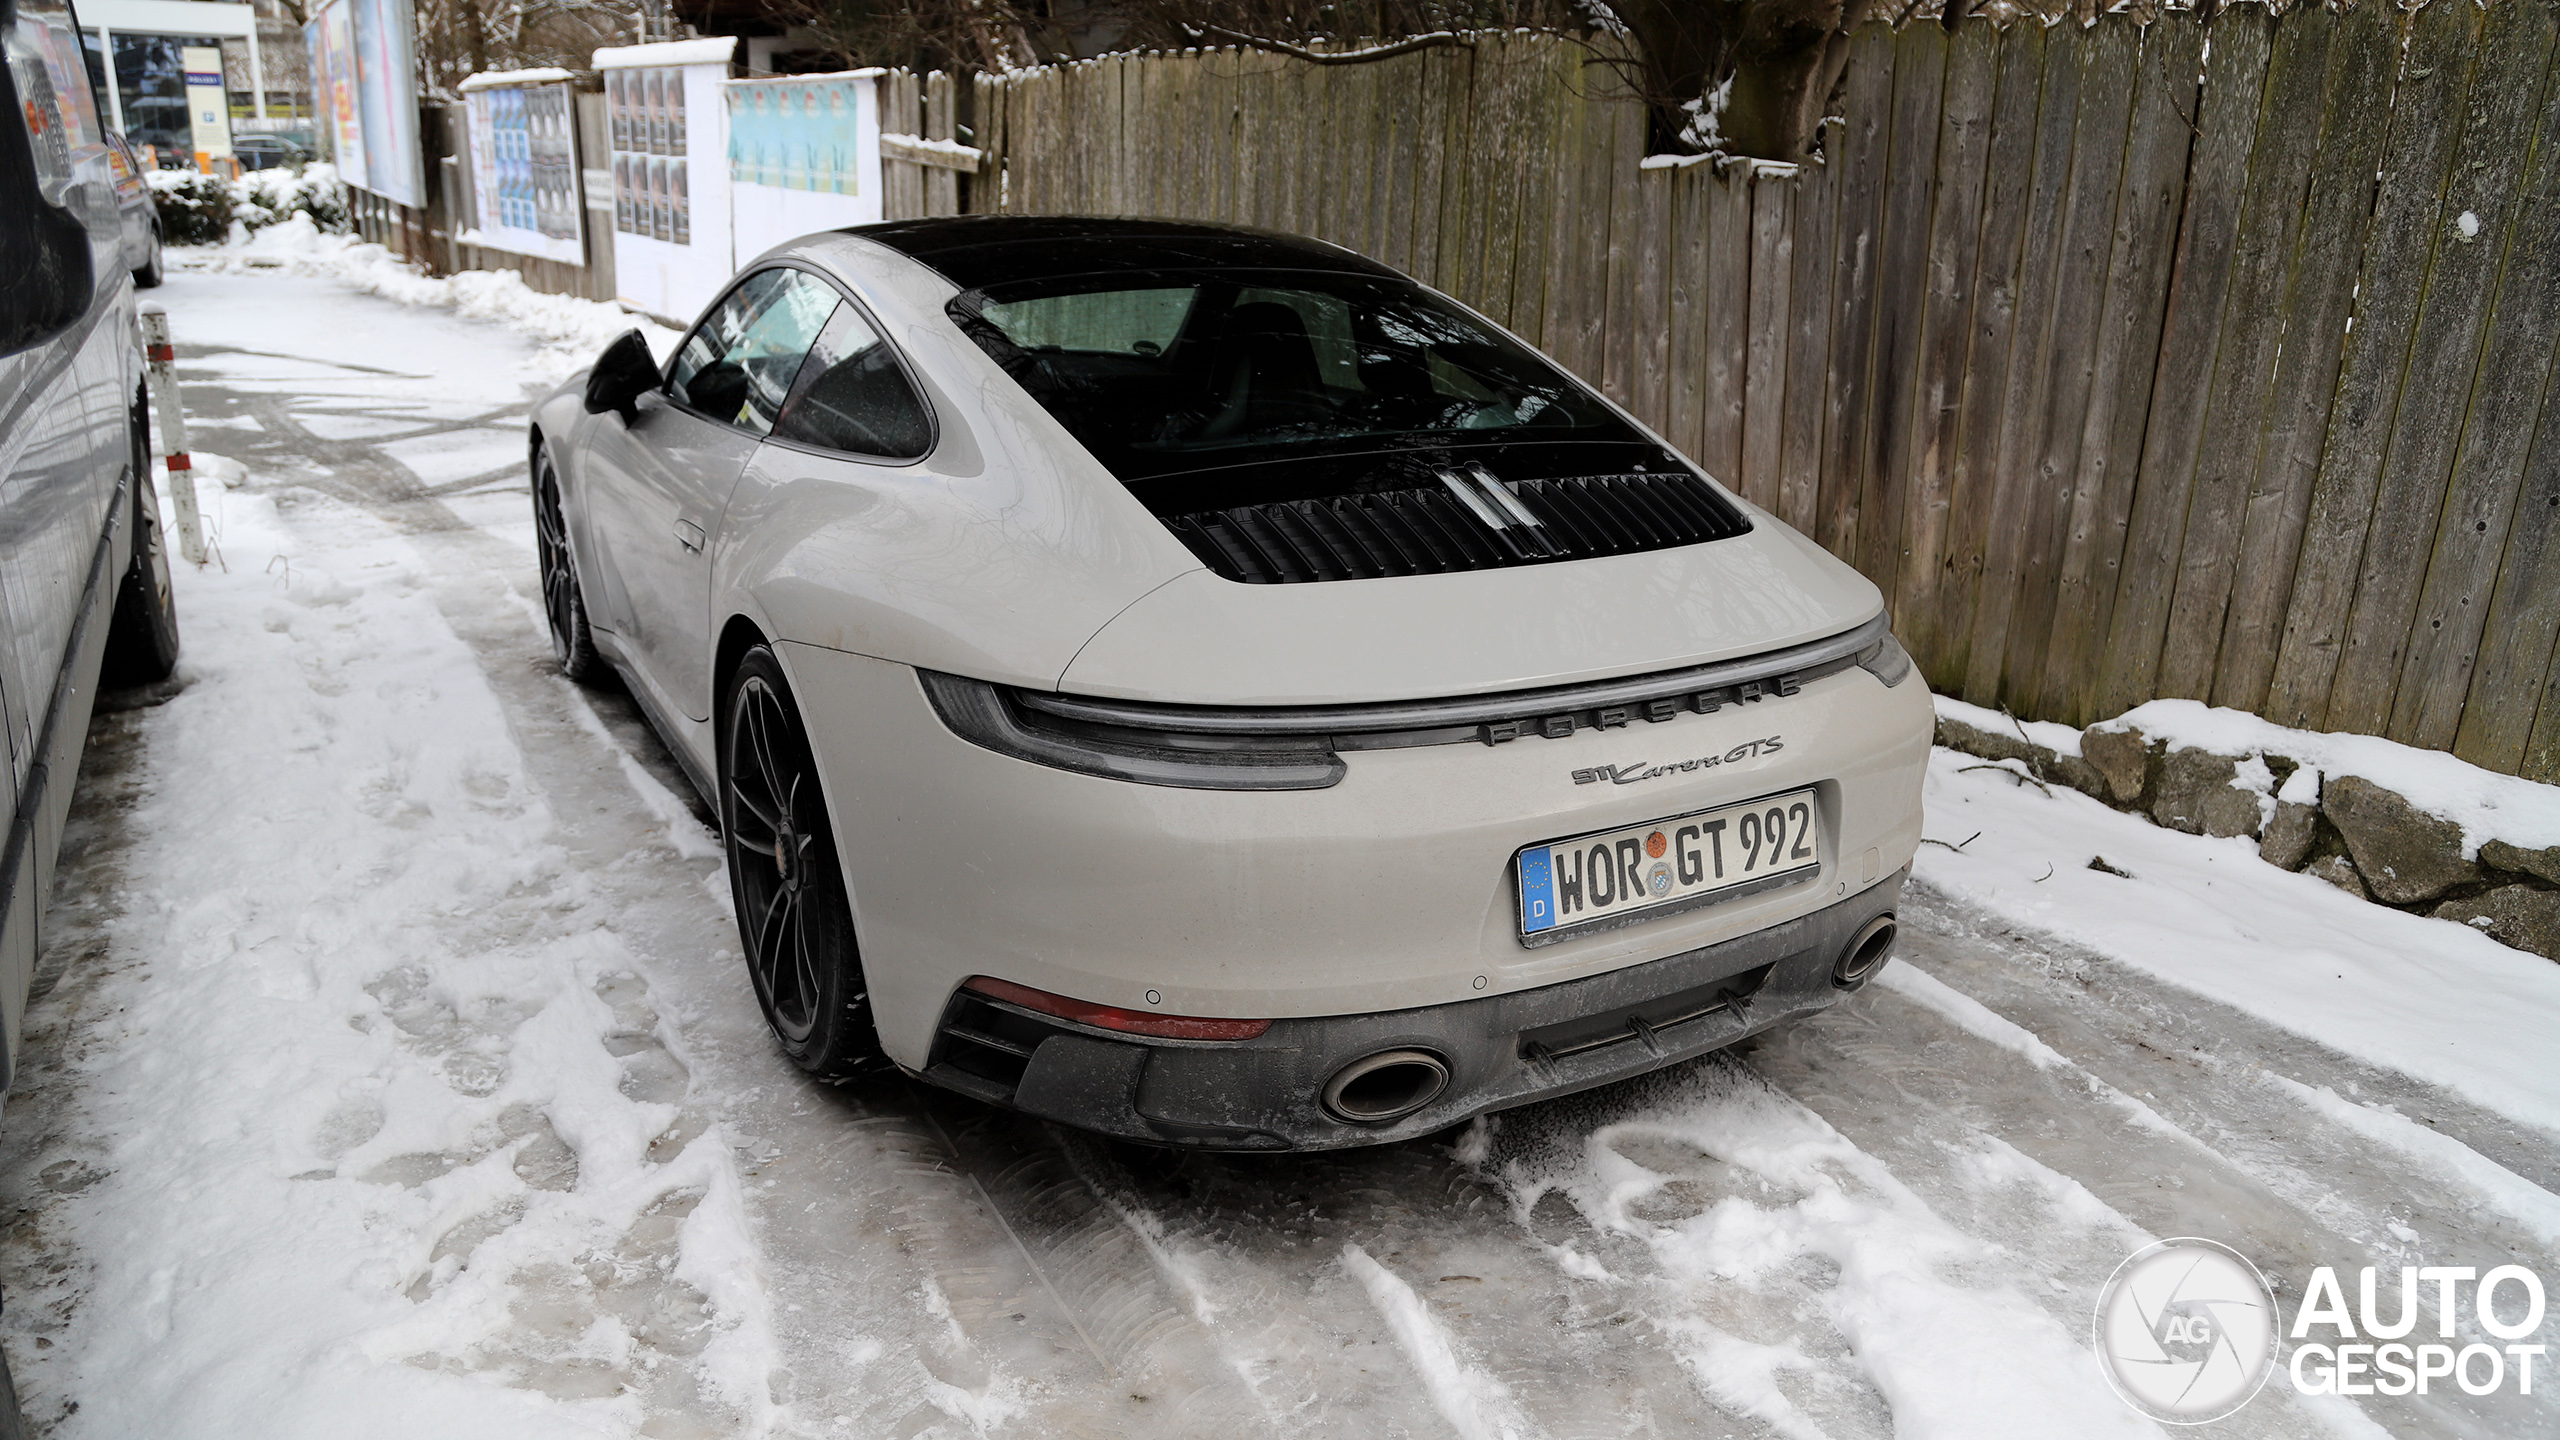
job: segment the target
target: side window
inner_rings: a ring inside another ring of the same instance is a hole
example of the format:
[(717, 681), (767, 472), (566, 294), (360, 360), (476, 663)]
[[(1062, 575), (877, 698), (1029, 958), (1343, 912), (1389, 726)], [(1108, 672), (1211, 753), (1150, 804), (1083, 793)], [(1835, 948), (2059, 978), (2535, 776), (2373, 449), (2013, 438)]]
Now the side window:
[(801, 270), (779, 268), (758, 272), (737, 287), (704, 319), (679, 350), (669, 387), (675, 399), (707, 415), (758, 435), (771, 433), (813, 344), (842, 302), (832, 289)]
[(775, 433), (781, 438), (849, 453), (899, 459), (920, 458), (931, 445), (929, 414), (884, 340), (855, 306), (843, 305), (835, 313), (818, 340)]

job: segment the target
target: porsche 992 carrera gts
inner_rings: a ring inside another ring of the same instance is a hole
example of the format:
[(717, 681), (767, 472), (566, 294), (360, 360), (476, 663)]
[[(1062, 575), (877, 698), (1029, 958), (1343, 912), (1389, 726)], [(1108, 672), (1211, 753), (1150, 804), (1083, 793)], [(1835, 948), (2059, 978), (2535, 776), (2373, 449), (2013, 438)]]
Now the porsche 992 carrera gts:
[(1225, 226), (1125, 220), (971, 216), (805, 236), (754, 261), (661, 365), (635, 331), (535, 410), (530, 444), (543, 583), (555, 651), (573, 677), (618, 670), (719, 816), (750, 980), (784, 1051), (822, 1077), (892, 1066), (985, 1101), (1137, 1142), (1248, 1152), (1377, 1144), (1672, 1064), (1838, 1001), (1885, 963), (1918, 826), (1933, 709), (1870, 584), (1492, 322), (1388, 268), (1322, 242)]

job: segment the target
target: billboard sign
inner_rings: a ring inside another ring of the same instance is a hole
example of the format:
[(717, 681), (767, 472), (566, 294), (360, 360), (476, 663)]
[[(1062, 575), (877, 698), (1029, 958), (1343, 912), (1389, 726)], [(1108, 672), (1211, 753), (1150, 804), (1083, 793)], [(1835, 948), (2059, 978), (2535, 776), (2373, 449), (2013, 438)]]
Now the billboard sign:
[(647, 313), (683, 324), (709, 303), (730, 278), (737, 254), (731, 242), (729, 173), (722, 154), (723, 118), (719, 88), (729, 73), (734, 36), (597, 49), (593, 62), (603, 74), (615, 190), (613, 245), (618, 298)]
[(465, 242), (575, 265), (584, 265), (583, 198), (577, 153), (570, 76), (560, 70), (473, 76), (462, 84), (468, 107), (475, 227)]
[(229, 103), (224, 80), (221, 50), (212, 46), (188, 46), (181, 50), (185, 95), (188, 108), (192, 150), (198, 170), (210, 170), (212, 160), (232, 155)]
[(413, 13), (410, 0), (329, 0), (305, 29), (311, 52), (315, 92), (330, 128), (342, 180), (403, 205), (417, 207), (425, 203)]
[(735, 251), (742, 259), (809, 232), (878, 221), (882, 218), (876, 69), (830, 75), (734, 81), (722, 85), (727, 132), (726, 168), (730, 186)]
[(315, 101), (323, 128), (331, 142), (334, 163), (344, 184), (362, 188), (367, 186), (357, 68), (348, 0), (336, 0), (322, 8), (304, 27)]
[(353, 7), (352, 26), (357, 60), (367, 189), (408, 207), (422, 206), (425, 199), (412, 5), (406, 0), (336, 0)]

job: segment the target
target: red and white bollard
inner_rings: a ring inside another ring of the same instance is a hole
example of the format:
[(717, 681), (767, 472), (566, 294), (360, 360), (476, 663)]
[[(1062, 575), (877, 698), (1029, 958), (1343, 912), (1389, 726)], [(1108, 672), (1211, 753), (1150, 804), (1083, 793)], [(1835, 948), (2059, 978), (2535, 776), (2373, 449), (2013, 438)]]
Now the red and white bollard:
[(146, 348), (148, 386), (170, 493), (177, 515), (179, 548), (184, 560), (200, 566), (207, 560), (179, 389), (173, 370), (174, 354), (166, 309), (157, 301), (142, 301), (137, 310)]

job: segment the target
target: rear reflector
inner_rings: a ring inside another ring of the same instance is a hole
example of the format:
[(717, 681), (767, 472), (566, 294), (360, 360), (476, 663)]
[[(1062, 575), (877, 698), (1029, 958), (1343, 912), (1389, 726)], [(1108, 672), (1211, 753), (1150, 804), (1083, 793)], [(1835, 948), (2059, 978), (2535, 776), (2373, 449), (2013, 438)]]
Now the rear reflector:
[(1067, 998), (991, 977), (979, 976), (965, 981), (964, 989), (1044, 1014), (1103, 1029), (1164, 1038), (1195, 1040), (1247, 1040), (1262, 1037), (1273, 1023), (1267, 1019), (1221, 1019), (1138, 1012)]

